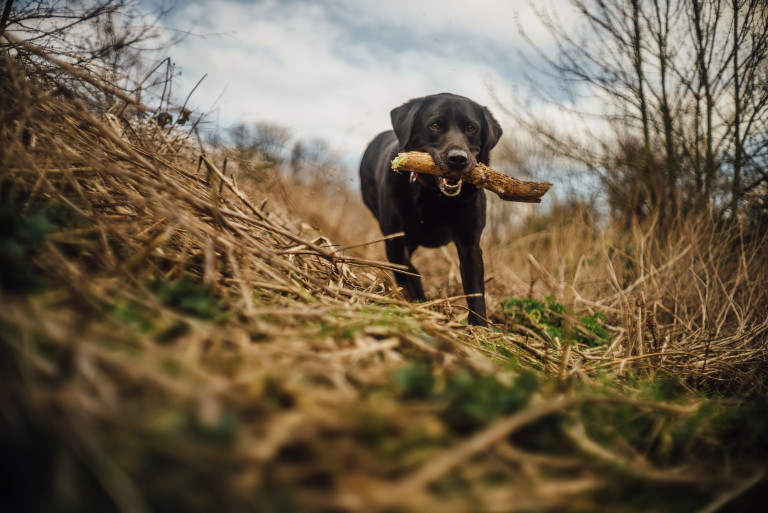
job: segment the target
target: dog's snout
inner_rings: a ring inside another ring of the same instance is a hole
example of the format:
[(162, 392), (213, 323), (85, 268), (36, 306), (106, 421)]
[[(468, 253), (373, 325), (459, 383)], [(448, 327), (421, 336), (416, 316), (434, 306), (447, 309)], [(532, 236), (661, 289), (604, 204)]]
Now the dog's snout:
[(454, 149), (447, 152), (447, 160), (448, 164), (454, 167), (462, 167), (466, 165), (468, 161), (468, 153), (462, 150)]

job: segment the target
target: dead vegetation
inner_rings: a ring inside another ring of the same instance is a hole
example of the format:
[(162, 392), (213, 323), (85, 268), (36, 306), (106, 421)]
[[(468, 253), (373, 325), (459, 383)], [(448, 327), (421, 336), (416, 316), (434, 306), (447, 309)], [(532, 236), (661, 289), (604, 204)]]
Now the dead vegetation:
[[(128, 100), (97, 110), (29, 79), (28, 67), (6, 52), (0, 58), (0, 213), (5, 227), (0, 290), (0, 423), (4, 493), (0, 505), (27, 511), (450, 511), (714, 511), (729, 503), (749, 512), (755, 493), (764, 494), (767, 417), (764, 402), (732, 397), (704, 400), (686, 390), (729, 381), (723, 389), (765, 398), (765, 281), (758, 241), (749, 242), (737, 232), (724, 235), (705, 223), (687, 228), (692, 236), (660, 247), (647, 228), (624, 240), (576, 223), (524, 238), (513, 247), (491, 248), (499, 330), (474, 329), (457, 323), (449, 299), (409, 305), (386, 285), (388, 265), (334, 244), (276, 205), (274, 210), (243, 191), (244, 175), (226, 171), (222, 155), (201, 154), (186, 131), (162, 129)], [(575, 313), (607, 312), (607, 335), (597, 335)], [(547, 303), (504, 302), (502, 293), (520, 297), (553, 294)]]
[[(768, 327), (765, 248), (765, 237), (747, 233), (742, 226), (723, 228), (707, 217), (683, 220), (664, 238), (658, 237), (657, 226), (653, 222), (624, 231), (611, 226), (600, 228), (591, 223), (588, 214), (576, 207), (573, 211), (555, 213), (545, 229), (537, 229), (506, 245), (489, 248), (488, 259), (496, 283), (509, 284), (494, 292), (498, 298), (530, 295), (540, 297), (551, 294), (572, 310), (589, 313), (604, 311), (617, 336), (603, 352), (595, 351), (592, 356), (604, 361), (597, 365), (623, 369), (630, 361), (645, 367), (653, 374), (661, 370), (685, 377), (696, 387), (702, 386), (739, 393), (750, 389), (763, 396), (767, 391), (764, 373)], [(503, 267), (493, 264), (503, 260)], [(557, 219), (561, 215), (570, 220)]]

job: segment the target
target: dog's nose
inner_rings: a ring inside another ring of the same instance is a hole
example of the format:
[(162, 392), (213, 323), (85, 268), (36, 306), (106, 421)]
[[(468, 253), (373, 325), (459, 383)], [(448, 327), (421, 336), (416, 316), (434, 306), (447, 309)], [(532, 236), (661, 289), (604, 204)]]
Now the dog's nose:
[(457, 168), (462, 167), (467, 164), (468, 160), (468, 155), (464, 150), (452, 149), (447, 154), (447, 158), (448, 164), (452, 166)]

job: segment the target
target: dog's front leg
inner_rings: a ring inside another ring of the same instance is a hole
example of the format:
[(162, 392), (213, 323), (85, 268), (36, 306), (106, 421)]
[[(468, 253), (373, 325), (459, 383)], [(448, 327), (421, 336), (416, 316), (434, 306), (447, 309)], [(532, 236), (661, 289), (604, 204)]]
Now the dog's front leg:
[(418, 271), (411, 262), (410, 256), (416, 247), (407, 246), (401, 238), (387, 240), (385, 243), (387, 258), (391, 263), (403, 265), (407, 267), (410, 274), (394, 271), (394, 274), (397, 284), (404, 289), (405, 293), (410, 300), (421, 301), (425, 301), (426, 297)]
[(459, 258), (463, 289), (466, 295), (475, 294), (477, 297), (467, 297), (467, 304), (469, 309), (468, 324), (487, 327), (484, 291), (484, 268), (482, 251), (478, 243), (463, 244), (457, 241), (456, 245)]

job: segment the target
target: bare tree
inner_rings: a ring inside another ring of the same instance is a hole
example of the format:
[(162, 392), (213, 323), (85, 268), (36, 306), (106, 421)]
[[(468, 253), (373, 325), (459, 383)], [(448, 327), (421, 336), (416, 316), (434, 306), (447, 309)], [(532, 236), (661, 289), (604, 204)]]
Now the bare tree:
[[(600, 118), (612, 128), (595, 137), (580, 140), (548, 126), (529, 114), (518, 119), (552, 150), (579, 163), (599, 177), (617, 209), (623, 204), (628, 214), (642, 216), (657, 213), (663, 220), (694, 209), (713, 208), (717, 214), (736, 217), (746, 194), (768, 184), (766, 173), (768, 106), (765, 57), (768, 50), (767, 10), (764, 2), (757, 0), (574, 0), (570, 1), (582, 20), (579, 31), (558, 21), (550, 11), (539, 11), (555, 42), (555, 54), (538, 53), (539, 70), (547, 77), (555, 76), (568, 92), (568, 101), (559, 103), (569, 114), (581, 114), (586, 127), (591, 124), (585, 112), (578, 110), (578, 96), (602, 99)], [(551, 91), (540, 80), (537, 91)]]
[[(154, 57), (159, 49), (166, 47), (176, 41), (168, 39), (159, 26), (160, 20), (170, 12), (170, 6), (162, 4), (151, 15), (136, 0), (83, 0), (76, 2), (61, 0), (42, 0), (20, 1), (6, 0), (3, 12), (2, 31), (12, 32), (15, 38), (35, 45), (50, 55), (98, 76), (102, 80), (119, 89), (133, 91), (154, 65)], [(39, 71), (38, 76), (41, 80), (53, 82), (56, 86), (74, 88), (82, 92), (87, 92), (99, 103), (111, 103), (103, 89), (93, 88), (87, 83), (62, 73), (56, 66), (52, 66), (32, 53), (17, 52), (17, 58), (33, 61)], [(141, 56), (150, 55), (150, 64), (145, 66)], [(11, 43), (1, 40), (4, 46)]]
[(291, 175), (297, 182), (307, 184), (317, 184), (324, 183), (330, 185), (341, 185), (347, 172), (341, 168), (339, 155), (330, 148), (327, 141), (315, 138), (307, 141), (297, 140), (292, 148), (289, 167)]
[(251, 158), (258, 154), (266, 160), (276, 164), (281, 164), (289, 153), (288, 149), (292, 135), (290, 129), (277, 123), (259, 121), (250, 124), (242, 123), (235, 124), (228, 128), (227, 132), (232, 143), (246, 158)]
[[(624, 0), (617, 2), (607, 2), (596, 0), (573, 0), (572, 5), (584, 20), (583, 30), (575, 33), (571, 25), (565, 25), (544, 11), (538, 11), (555, 38), (557, 53), (553, 56), (538, 51), (539, 62), (543, 62), (545, 67), (537, 66), (549, 76), (554, 76), (567, 87), (567, 102), (563, 107), (568, 115), (582, 115), (584, 126), (589, 126), (593, 113), (573, 112), (573, 106), (578, 104), (579, 96), (598, 96), (604, 101), (604, 110), (600, 114), (606, 122), (613, 126), (613, 133), (621, 135), (612, 139), (590, 136), (586, 144), (546, 126), (531, 116), (520, 120), (540, 137), (551, 149), (580, 163), (599, 176), (609, 195), (627, 186), (627, 180), (631, 181), (631, 194), (621, 193), (622, 199), (631, 202), (626, 206), (630, 212), (649, 212), (658, 208), (664, 199), (659, 191), (653, 156), (655, 152), (654, 105), (646, 76), (648, 65), (645, 55), (652, 55), (646, 45), (652, 34), (647, 25), (647, 17), (638, 0)], [(624, 147), (635, 137), (641, 141), (642, 152), (626, 151)], [(539, 92), (547, 89), (538, 87)]]
[(744, 194), (768, 183), (765, 134), (768, 121), (768, 93), (766, 77), (766, 58), (768, 54), (768, 8), (764, 3), (742, 0), (732, 0), (732, 49), (730, 85), (732, 92), (733, 114), (730, 121), (731, 131), (729, 152), (732, 156), (733, 177), (731, 191), (731, 211), (736, 212)]

